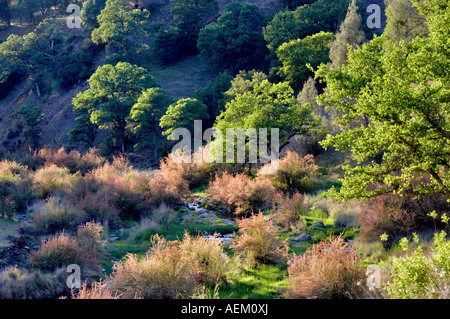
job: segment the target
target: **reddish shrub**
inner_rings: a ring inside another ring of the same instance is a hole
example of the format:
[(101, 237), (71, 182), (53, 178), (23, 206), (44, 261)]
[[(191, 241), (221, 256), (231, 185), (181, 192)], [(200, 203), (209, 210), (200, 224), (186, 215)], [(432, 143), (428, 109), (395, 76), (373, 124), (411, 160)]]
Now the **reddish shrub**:
[[(286, 156), (278, 161), (278, 170), (272, 174), (262, 174), (268, 164), (262, 168), (258, 175), (262, 178), (266, 179), (270, 183), (276, 188), (284, 192), (292, 193), (297, 191), (302, 193), (313, 189), (316, 185), (316, 179), (318, 170), (318, 166), (315, 164), (313, 155), (306, 155), (305, 157), (301, 157), (298, 153), (288, 150)], [(273, 166), (273, 163), (269, 164)]]
[(105, 159), (97, 154), (97, 149), (90, 149), (88, 153), (81, 155), (78, 151), (74, 150), (67, 152), (63, 147), (56, 151), (45, 147), (33, 155), (35, 162), (49, 165), (54, 164), (60, 167), (67, 168), (72, 173), (79, 171), (84, 174), (95, 168), (100, 167), (105, 161)]
[(151, 200), (154, 207), (157, 207), (162, 204), (173, 205), (181, 203), (181, 193), (177, 191), (177, 187), (168, 183), (167, 181), (160, 179), (156, 175), (149, 183), (149, 191)]
[(98, 271), (100, 262), (104, 260), (104, 252), (103, 245), (100, 241), (100, 235), (102, 228), (101, 224), (91, 223), (87, 223), (78, 227), (76, 238), (74, 238), (62, 233), (49, 239), (43, 241), (39, 250), (31, 253), (29, 259), (32, 266), (43, 270), (54, 271), (55, 269), (73, 264), (79, 265), (84, 274), (89, 270)]
[(226, 207), (229, 212), (238, 215), (244, 215), (263, 208), (272, 205), (279, 195), (275, 188), (264, 180), (260, 178), (251, 179), (247, 176), (243, 174), (239, 174), (233, 176), (225, 172), (220, 176), (216, 175), (215, 181), (211, 182), (207, 192), (211, 194), (211, 199)]
[(122, 158), (116, 158), (111, 165), (108, 163), (101, 167), (93, 170), (87, 177), (96, 180), (101, 186), (101, 193), (119, 212), (121, 219), (138, 219), (141, 213), (152, 208), (151, 201), (149, 197), (150, 184), (151, 178), (131, 168), (128, 162)]
[(276, 222), (284, 227), (289, 231), (296, 229), (302, 229), (306, 226), (303, 221), (302, 217), (307, 211), (309, 206), (305, 199), (303, 195), (297, 192), (291, 196), (287, 195), (283, 198), (277, 212)]
[(252, 214), (251, 218), (238, 220), (238, 225), (240, 234), (231, 247), (240, 253), (244, 254), (250, 262), (267, 264), (274, 263), (282, 263), (286, 261), (288, 256), (288, 246), (286, 242), (287, 241), (281, 242), (278, 237), (278, 229), (272, 222), (265, 219), (263, 214), (261, 211), (258, 215)]
[[(204, 161), (197, 163), (195, 157), (199, 155), (195, 154), (191, 155), (190, 163), (186, 162), (188, 158), (182, 154), (176, 155), (170, 154), (160, 161), (160, 176), (167, 181), (169, 181), (173, 184), (179, 184), (178, 190), (182, 191), (186, 191), (186, 189), (193, 188), (207, 184), (211, 178), (212, 174), (212, 166)], [(201, 152), (203, 152), (202, 148)]]
[(88, 192), (81, 198), (74, 202), (74, 206), (84, 211), (87, 215), (90, 220), (94, 220), (98, 222), (107, 223), (110, 227), (114, 228), (120, 221), (120, 217), (119, 210), (115, 207), (110, 198), (109, 194), (104, 189), (95, 193)]
[(414, 216), (402, 208), (403, 199), (397, 195), (381, 195), (371, 201), (371, 203), (364, 208), (359, 219), (361, 226), (360, 232), (362, 239), (371, 241), (380, 239), (380, 235), (384, 233), (388, 234), (391, 241), (398, 236), (404, 235), (412, 230), (414, 225)]
[(87, 268), (91, 270), (98, 270), (100, 263), (105, 260), (105, 252), (104, 247), (101, 241), (101, 234), (103, 230), (103, 226), (101, 224), (93, 222), (86, 222), (88, 223), (79, 226), (77, 231), (75, 240), (77, 245), (78, 259), (80, 264)]
[(57, 268), (77, 263), (79, 251), (75, 240), (64, 233), (42, 242), (40, 250), (31, 253), (29, 259), (32, 266), (44, 270), (53, 271)]
[(288, 283), (289, 287), (284, 295), (288, 298), (311, 299), (315, 299), (319, 298), (323, 299), (351, 297), (358, 289), (358, 282), (363, 281), (365, 277), (363, 269), (359, 262), (358, 254), (348, 244), (343, 241), (341, 237), (324, 241), (314, 245), (301, 256), (296, 258), (288, 267)]
[(433, 219), (426, 215), (435, 209), (439, 216), (450, 208), (445, 196), (438, 196), (424, 197), (418, 200), (413, 199), (410, 197), (402, 197), (395, 194), (379, 195), (367, 204), (363, 209), (359, 221), (361, 225), (360, 234), (364, 240), (379, 240), (379, 236), (384, 233), (389, 234), (388, 241), (384, 243), (388, 248), (395, 239), (408, 235), (414, 231), (429, 227), (433, 225)]

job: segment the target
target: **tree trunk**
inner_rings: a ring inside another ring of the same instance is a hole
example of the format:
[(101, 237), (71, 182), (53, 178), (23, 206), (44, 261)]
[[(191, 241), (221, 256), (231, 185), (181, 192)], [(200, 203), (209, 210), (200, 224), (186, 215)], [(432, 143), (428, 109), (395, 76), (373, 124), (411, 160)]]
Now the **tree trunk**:
[(157, 148), (158, 150), (156, 139), (157, 141), (157, 137), (155, 133), (153, 136), (154, 146), (154, 156), (156, 160), (157, 156)]
[(36, 93), (39, 98), (41, 96), (41, 92), (39, 86), (37, 82), (37, 80), (35, 80), (35, 83)]

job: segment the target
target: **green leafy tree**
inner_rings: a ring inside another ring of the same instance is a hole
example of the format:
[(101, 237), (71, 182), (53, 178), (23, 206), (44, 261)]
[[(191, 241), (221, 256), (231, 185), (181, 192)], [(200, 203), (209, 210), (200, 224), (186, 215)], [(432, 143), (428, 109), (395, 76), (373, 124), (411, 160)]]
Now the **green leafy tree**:
[(6, 26), (10, 26), (11, 22), (11, 15), (10, 0), (0, 0), (0, 19)]
[(84, 143), (90, 148), (94, 147), (95, 140), (98, 132), (98, 124), (91, 121), (91, 115), (95, 110), (97, 106), (102, 102), (102, 95), (98, 94), (94, 89), (90, 91), (86, 91), (83, 93), (79, 93), (73, 100), (73, 112), (76, 117), (75, 119), (76, 123), (74, 128), (69, 131), (69, 136), (73, 142), (79, 142)]
[(181, 59), (186, 53), (183, 49), (183, 41), (181, 31), (177, 28), (171, 28), (167, 30), (162, 26), (157, 32), (153, 42), (153, 55), (157, 60), (159, 64), (165, 66), (173, 63)]
[(54, 19), (47, 19), (38, 25), (34, 32), (29, 33), (23, 36), (19, 36), (13, 34), (8, 37), (6, 41), (0, 44), (0, 82), (4, 82), (11, 74), (18, 71), (23, 72), (29, 75), (35, 83), (37, 96), (41, 96), (41, 92), (38, 83), (38, 78), (44, 73), (49, 70), (54, 71), (58, 62), (60, 50), (64, 43), (64, 36), (59, 30), (58, 25), (63, 22)]
[(21, 23), (25, 20), (29, 23), (33, 23), (34, 19), (34, 14), (38, 9), (38, 2), (34, 0), (18, 0), (17, 3), (17, 14)]
[(214, 81), (207, 83), (209, 84), (202, 89), (195, 90), (192, 97), (198, 100), (207, 106), (207, 111), (209, 115), (209, 120), (205, 121), (206, 126), (210, 127), (213, 125), (216, 118), (224, 109), (227, 99), (224, 93), (230, 89), (233, 78), (228, 72), (220, 73)]
[(26, 107), (28, 106), (23, 106), (16, 112), (21, 115), (25, 122), (25, 128), (23, 132), (25, 138), (30, 147), (35, 150), (39, 147), (41, 139), (41, 134), (42, 130), (41, 123), (44, 117), (44, 115), (40, 106)]
[(317, 104), (318, 93), (316, 81), (311, 77), (304, 83), (304, 84), (302, 89), (296, 97), (300, 104), (310, 104), (313, 108), (313, 114), (320, 119), (320, 123), (306, 135), (298, 137), (297, 140), (301, 145), (305, 153), (310, 154), (317, 155), (324, 150), (319, 143), (321, 141), (326, 137), (327, 133), (334, 133), (333, 121), (334, 117), (330, 110), (326, 110), (325, 106)]
[(6, 81), (11, 74), (16, 71), (20, 71), (28, 73), (31, 69), (31, 57), (32, 55), (30, 51), (30, 37), (25, 36), (23, 37), (13, 34), (12, 34), (2, 43), (0, 43), (0, 83)]
[(136, 133), (138, 142), (135, 147), (136, 150), (141, 151), (145, 149), (152, 148), (154, 157), (157, 158), (158, 154), (158, 151), (165, 142), (161, 141), (162, 131), (159, 125), (160, 119), (166, 112), (169, 106), (174, 101), (167, 94), (165, 91), (160, 88), (151, 88), (144, 91), (132, 108), (130, 114), (130, 119), (134, 124), (134, 132)]
[(253, 70), (247, 71), (241, 70), (234, 78), (231, 83), (230, 88), (223, 94), (227, 97), (228, 102), (232, 100), (238, 95), (243, 94), (247, 92), (252, 91), (255, 86), (261, 84), (265, 80), (267, 80), (267, 75), (260, 71)]
[(56, 19), (46, 19), (40, 23), (33, 33), (31, 51), (34, 53), (37, 64), (45, 65), (46, 64), (54, 71), (59, 60), (60, 54), (59, 54), (64, 46), (64, 34), (61, 30), (61, 26), (63, 22)]
[(91, 37), (93, 42), (97, 44), (106, 43), (110, 51), (117, 53), (121, 58), (131, 59), (136, 55), (148, 49), (141, 38), (147, 35), (148, 27), (148, 22), (149, 12), (146, 10), (132, 9), (133, 5), (127, 0), (107, 0), (104, 8), (98, 18), (98, 22), (99, 26), (92, 31)]
[(226, 6), (224, 11), (217, 21), (217, 23), (211, 23), (201, 30), (198, 38), (197, 47), (200, 51), (202, 55), (208, 57), (211, 64), (218, 68), (225, 69), (230, 69), (232, 74), (236, 74), (239, 70), (246, 69), (250, 69), (263, 64), (267, 52), (262, 32), (262, 28), (264, 24), (264, 17), (257, 6), (245, 3), (233, 2)]
[(336, 69), (346, 63), (349, 45), (353, 51), (357, 46), (362, 44), (365, 39), (365, 34), (361, 27), (361, 16), (358, 12), (358, 7), (355, 0), (352, 1), (348, 9), (347, 14), (336, 35), (335, 40), (331, 43), (330, 48), (330, 59), (332, 63), (332, 68)]
[(300, 6), (302, 6), (306, 4), (310, 4), (318, 0), (281, 0), (281, 3), (285, 6), (290, 10), (293, 10)]
[(193, 137), (194, 127), (194, 120), (205, 120), (209, 118), (206, 105), (195, 99), (191, 98), (183, 98), (174, 103), (170, 105), (165, 114), (161, 117), (160, 124), (161, 128), (165, 129), (162, 135), (166, 135), (170, 139), (173, 131), (177, 128), (185, 128), (189, 130)]
[(95, 71), (92, 69), (95, 57), (99, 50), (98, 46), (89, 41), (84, 41), (82, 45), (77, 47), (75, 50), (66, 47), (61, 54), (55, 73), (58, 77), (62, 88), (67, 88), (73, 85), (81, 82), (88, 78)]
[(409, 0), (385, 0), (386, 8), (387, 23), (384, 32), (393, 42), (398, 43), (401, 41), (409, 42), (418, 35), (426, 35), (428, 31), (425, 17), (419, 13), (419, 10), (413, 5), (413, 1)]
[(83, 114), (90, 114), (90, 122), (98, 125), (100, 129), (112, 128), (117, 135), (121, 151), (125, 153), (125, 144), (127, 121), (131, 108), (137, 101), (143, 91), (156, 85), (155, 81), (146, 69), (124, 62), (119, 62), (115, 66), (107, 64), (99, 67), (93, 75), (88, 80), (90, 88), (85, 91), (80, 93), (74, 98), (73, 103), (76, 109), (84, 109)]
[(105, 8), (106, 0), (88, 0), (83, 3), (83, 6), (80, 13), (83, 26), (91, 33), (93, 29), (100, 27), (97, 19), (101, 12)]
[[(444, 194), (450, 198), (450, 180), (448, 172), (450, 148), (450, 104), (449, 99), (450, 41), (448, 35), (450, 31), (450, 0), (425, 0), (413, 3), (425, 17), (430, 34), (426, 37), (416, 37), (408, 43), (401, 42), (397, 44), (391, 41), (388, 36), (377, 37), (357, 50), (349, 53), (348, 64), (336, 71), (322, 65), (316, 75), (327, 83), (327, 89), (321, 99), (332, 105), (336, 105), (343, 114), (337, 121), (344, 128), (357, 118), (365, 117), (369, 118), (368, 125), (348, 128), (336, 136), (328, 136), (323, 144), (325, 147), (332, 146), (341, 151), (351, 150), (357, 162), (353, 168), (349, 165), (344, 166), (345, 174), (340, 191), (332, 193), (337, 199), (367, 198), (391, 192), (421, 196)], [(381, 161), (375, 161), (376, 156), (382, 157)]]
[(288, 81), (294, 89), (299, 89), (308, 78), (309, 76), (313, 75), (313, 71), (310, 70), (310, 67), (314, 68), (318, 67), (321, 63), (325, 63), (329, 62), (329, 45), (334, 39), (334, 35), (331, 33), (321, 32), (314, 35), (306, 37), (302, 39), (293, 40), (280, 46), (277, 51), (277, 55), (282, 63), (279, 74)]
[(329, 0), (319, 0), (311, 4), (299, 7), (294, 11), (281, 11), (275, 15), (273, 19), (264, 27), (263, 32), (268, 48), (274, 53), (284, 43), (294, 40), (303, 38), (317, 33), (322, 31), (327, 32), (335, 32), (342, 20), (344, 20), (350, 0), (339, 1)]
[(179, 29), (181, 37), (183, 40), (183, 50), (190, 52), (196, 50), (196, 45), (200, 29), (205, 25), (206, 19), (216, 14), (219, 10), (219, 5), (217, 0), (170, 0), (171, 12), (173, 16), (174, 25)]
[[(279, 128), (279, 135), (280, 153), (286, 145), (287, 146), (291, 138), (298, 135), (306, 134), (313, 127), (317, 125), (317, 118), (311, 114), (313, 110), (311, 106), (307, 104), (302, 105), (296, 100), (293, 90), (286, 81), (276, 84), (272, 84), (267, 79), (257, 84), (247, 92), (241, 94), (237, 94), (233, 100), (226, 104), (225, 109), (217, 119), (214, 127), (222, 132), (224, 139), (226, 145), (226, 132), (227, 128), (241, 129), (256, 129), (256, 131), (266, 128), (269, 135), (268, 143), (270, 141), (271, 132), (273, 128)], [(226, 152), (226, 146), (222, 149)]]

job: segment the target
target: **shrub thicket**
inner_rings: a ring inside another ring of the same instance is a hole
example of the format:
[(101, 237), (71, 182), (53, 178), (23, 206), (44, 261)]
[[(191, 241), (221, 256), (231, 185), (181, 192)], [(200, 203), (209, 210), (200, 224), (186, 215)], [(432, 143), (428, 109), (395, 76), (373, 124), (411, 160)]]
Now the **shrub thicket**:
[(302, 218), (308, 210), (309, 206), (306, 200), (305, 196), (299, 193), (295, 193), (291, 196), (287, 195), (282, 199), (282, 202), (277, 210), (276, 222), (284, 227), (289, 231), (296, 230), (303, 230), (306, 226)]
[(7, 161), (0, 161), (0, 215), (3, 216), (12, 217), (17, 212), (23, 211), (33, 198), (32, 189), (31, 191), (30, 184), (31, 178), (30, 173), (26, 167), (15, 162)]
[[(305, 157), (301, 157), (298, 153), (288, 150), (285, 157), (278, 160), (278, 170), (273, 174), (260, 174), (261, 178), (264, 178), (276, 188), (284, 192), (289, 193), (299, 192), (303, 193), (312, 190), (318, 184), (316, 179), (318, 172), (318, 167), (315, 163), (313, 155), (306, 155)], [(267, 165), (274, 165), (271, 163)]]
[(296, 258), (288, 267), (288, 282), (289, 288), (285, 291), (286, 298), (317, 299), (344, 298), (351, 297), (358, 292), (358, 282), (364, 281), (364, 270), (359, 262), (359, 258), (357, 254), (348, 243), (344, 242), (342, 238), (338, 238), (320, 242), (314, 245), (301, 256)]
[(217, 202), (221, 205), (227, 208), (228, 212), (237, 215), (246, 215), (272, 205), (278, 197), (278, 193), (274, 187), (262, 178), (258, 178), (252, 179), (243, 174), (232, 175), (225, 172), (220, 176), (216, 175), (215, 179), (210, 184), (207, 192), (211, 194), (211, 199)]
[(245, 255), (250, 263), (265, 264), (286, 262), (288, 255), (288, 244), (279, 240), (277, 227), (270, 221), (266, 220), (262, 212), (257, 213), (259, 214), (253, 214), (249, 219), (242, 219), (237, 222), (238, 224), (240, 234), (232, 246), (236, 251)]
[(447, 234), (443, 231), (434, 234), (434, 241), (431, 247), (431, 253), (428, 257), (424, 252), (422, 245), (419, 245), (419, 238), (414, 235), (415, 248), (411, 250), (409, 241), (405, 237), (400, 241), (400, 245), (404, 251), (409, 251), (409, 255), (401, 257), (393, 257), (390, 278), (390, 280), (386, 286), (387, 296), (394, 299), (426, 299), (430, 298), (437, 299), (446, 299), (450, 297), (450, 288), (448, 284), (450, 280), (450, 242), (446, 239)]
[(145, 257), (140, 258), (129, 253), (123, 261), (118, 263), (112, 276), (111, 289), (112, 293), (119, 293), (124, 298), (148, 298), (152, 299), (173, 298), (190, 298), (200, 291), (205, 285), (226, 284), (228, 272), (235, 267), (237, 263), (233, 258), (227, 257), (219, 241), (206, 239), (201, 237), (193, 238), (186, 234), (182, 241), (166, 241), (163, 237), (154, 236), (154, 245)]
[(92, 274), (92, 272), (99, 272), (99, 264), (104, 261), (105, 255), (103, 244), (100, 240), (100, 234), (103, 228), (100, 224), (90, 222), (79, 226), (75, 238), (63, 233), (43, 241), (39, 250), (31, 253), (29, 259), (32, 267), (47, 271), (53, 271), (61, 267), (66, 267), (71, 264), (76, 264), (80, 266), (82, 273), (87, 274)]
[(10, 266), (0, 273), (0, 299), (54, 299), (67, 294), (69, 290), (66, 283), (67, 275), (66, 269), (60, 268), (52, 272), (43, 272), (39, 270), (34, 270), (30, 271), (21, 268)]

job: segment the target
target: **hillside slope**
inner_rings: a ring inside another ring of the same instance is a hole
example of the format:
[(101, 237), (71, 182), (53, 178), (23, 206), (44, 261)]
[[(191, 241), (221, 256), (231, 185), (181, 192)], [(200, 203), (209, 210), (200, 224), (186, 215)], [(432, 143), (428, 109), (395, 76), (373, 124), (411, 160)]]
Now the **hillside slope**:
[[(69, 144), (68, 131), (74, 126), (75, 118), (72, 112), (72, 100), (78, 93), (89, 87), (86, 80), (68, 90), (55, 90), (43, 96), (39, 101), (45, 115), (43, 123), (43, 142), (47, 144), (55, 144), (56, 147)], [(155, 64), (149, 70), (161, 86), (174, 98), (181, 98), (189, 96), (195, 90), (201, 88), (214, 78), (214, 74), (210, 73), (205, 62), (197, 56), (192, 56), (164, 68)], [(21, 83), (17, 84), (10, 94), (0, 101), (0, 139), (6, 147), (14, 145), (20, 139), (20, 127), (21, 119), (15, 112), (24, 102), (32, 87), (30, 81), (26, 80)], [(161, 22), (169, 26), (171, 18), (169, 1), (159, 0), (152, 0), (151, 22)], [(238, 2), (246, 2), (254, 4), (266, 13), (275, 13), (282, 9), (281, 1), (277, 0), (242, 0)], [(0, 38), (5, 38), (12, 33), (22, 35), (31, 30), (30, 26), (22, 27), (15, 26), (9, 29), (1, 31)], [(373, 4), (378, 4), (382, 11), (382, 29), (385, 25), (384, 6), (383, 0), (364, 0), (366, 6)], [(233, 0), (219, 0), (220, 11), (217, 16), (222, 12), (224, 7)], [(94, 64), (99, 66), (103, 63), (104, 55), (100, 55)]]

